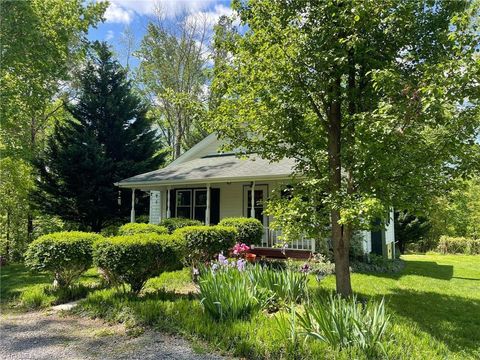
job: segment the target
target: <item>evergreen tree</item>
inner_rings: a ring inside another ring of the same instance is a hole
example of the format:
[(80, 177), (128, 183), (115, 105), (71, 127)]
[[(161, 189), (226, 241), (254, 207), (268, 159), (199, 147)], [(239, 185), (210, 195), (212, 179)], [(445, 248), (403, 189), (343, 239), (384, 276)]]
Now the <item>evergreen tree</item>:
[(122, 179), (141, 173), (157, 169), (163, 161), (163, 155), (159, 154), (160, 142), (146, 116), (147, 108), (133, 91), (131, 83), (127, 79), (125, 71), (114, 58), (106, 43), (95, 42), (91, 48), (85, 68), (80, 73), (80, 83), (77, 100), (66, 105), (67, 114), (71, 115), (65, 122), (57, 125), (36, 165), (39, 171), (38, 184), (39, 190), (36, 195), (38, 205), (46, 212), (59, 216), (65, 220), (78, 223), (81, 228), (98, 231), (103, 227), (128, 215), (129, 202), (124, 200), (120, 207), (117, 202), (118, 195), (114, 183)]

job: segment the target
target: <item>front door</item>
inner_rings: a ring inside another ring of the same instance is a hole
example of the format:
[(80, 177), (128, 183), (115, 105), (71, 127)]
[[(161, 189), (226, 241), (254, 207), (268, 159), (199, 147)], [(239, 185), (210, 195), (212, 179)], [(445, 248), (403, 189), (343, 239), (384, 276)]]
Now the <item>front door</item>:
[(268, 189), (267, 185), (256, 185), (254, 188), (254, 198), (252, 203), (252, 192), (250, 186), (244, 186), (244, 216), (249, 218), (252, 217), (252, 205), (254, 210), (254, 217), (260, 221), (263, 225), (265, 229), (264, 235), (262, 241), (262, 246), (268, 246), (268, 217), (264, 213), (264, 202), (267, 198)]

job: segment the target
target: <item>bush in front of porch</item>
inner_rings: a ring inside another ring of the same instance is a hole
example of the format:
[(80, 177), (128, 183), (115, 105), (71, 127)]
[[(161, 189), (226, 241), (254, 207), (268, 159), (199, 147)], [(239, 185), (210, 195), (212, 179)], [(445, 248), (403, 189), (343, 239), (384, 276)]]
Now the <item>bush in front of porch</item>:
[(186, 259), (188, 263), (194, 266), (210, 261), (218, 254), (230, 250), (234, 245), (237, 234), (237, 230), (233, 227), (216, 225), (214, 226), (189, 226), (178, 229), (173, 234), (180, 236), (184, 241), (186, 249)]
[(237, 232), (236, 238), (236, 242), (240, 243), (244, 243), (248, 245), (261, 245), (264, 229), (263, 225), (257, 218), (233, 217), (229, 218), (225, 218), (220, 221), (218, 225), (225, 226), (230, 226), (236, 228)]

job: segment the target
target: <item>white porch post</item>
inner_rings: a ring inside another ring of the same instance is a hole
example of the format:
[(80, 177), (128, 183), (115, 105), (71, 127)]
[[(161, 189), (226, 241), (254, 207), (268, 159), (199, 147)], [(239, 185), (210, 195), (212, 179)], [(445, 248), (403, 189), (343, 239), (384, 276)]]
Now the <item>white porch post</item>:
[(166, 217), (169, 218), (171, 217), (171, 213), (170, 204), (171, 196), (170, 192), (171, 188), (169, 188), (171, 187), (167, 188), (167, 210)]
[(205, 225), (210, 225), (210, 217), (211, 209), (210, 192), (211, 194), (210, 188), (210, 184), (207, 184), (207, 193), (206, 206), (205, 221)]
[(137, 190), (133, 188), (132, 190), (132, 194), (131, 215), (131, 220), (130, 218), (131, 223), (134, 223), (135, 221), (135, 190)]
[(255, 208), (254, 197), (255, 181), (252, 182), (251, 191), (251, 207), (250, 216), (251, 218), (255, 218)]

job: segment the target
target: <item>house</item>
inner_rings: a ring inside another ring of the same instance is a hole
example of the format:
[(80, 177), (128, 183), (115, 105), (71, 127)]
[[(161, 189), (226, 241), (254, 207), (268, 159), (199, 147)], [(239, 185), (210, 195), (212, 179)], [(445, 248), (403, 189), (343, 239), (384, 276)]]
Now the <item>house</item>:
[[(278, 233), (269, 228), (272, 218), (264, 214), (262, 203), (275, 187), (289, 182), (295, 164), (293, 159), (286, 159), (273, 163), (254, 155), (239, 159), (234, 153), (219, 153), (220, 141), (215, 134), (211, 134), (164, 168), (125, 179), (115, 184), (119, 187), (132, 189), (132, 200), (131, 221), (135, 223), (135, 191), (145, 191), (150, 193), (150, 204), (149, 219), (150, 223), (158, 224), (163, 218), (178, 217), (197, 219), (208, 225), (217, 223), (224, 217), (255, 217), (263, 223), (265, 231), (261, 246), (255, 249), (260, 254), (272, 254), (272, 250), (280, 243)], [(378, 231), (362, 231), (363, 246), (366, 253), (372, 252), (390, 257), (394, 256), (394, 243), (393, 210), (386, 230)], [(294, 257), (309, 254), (315, 250), (315, 241), (303, 238), (288, 245), (288, 256)]]

